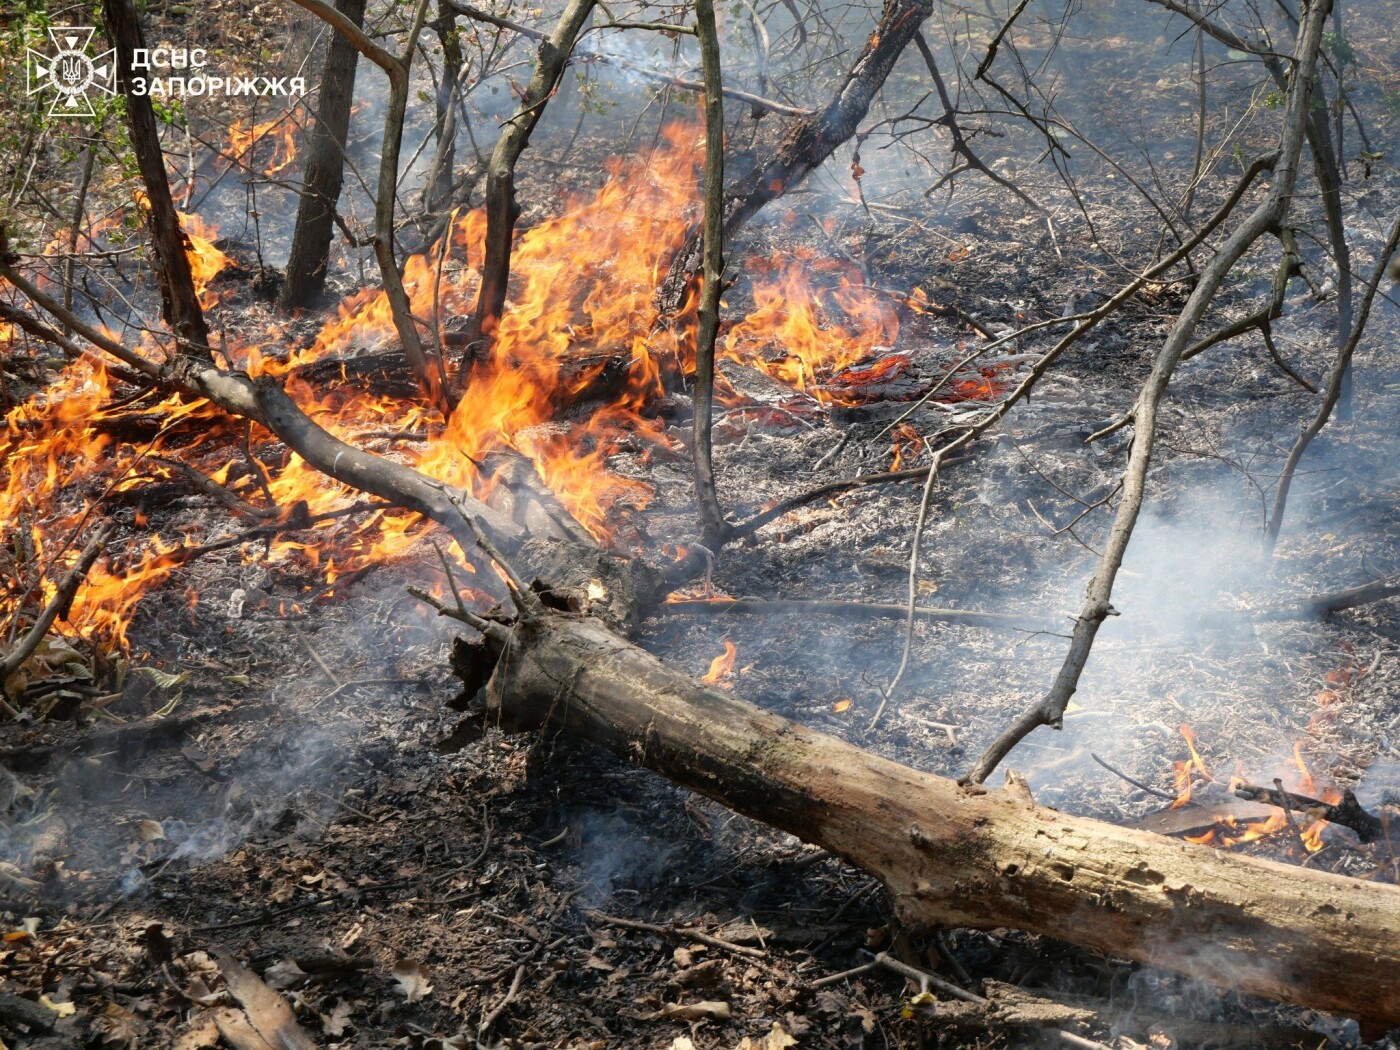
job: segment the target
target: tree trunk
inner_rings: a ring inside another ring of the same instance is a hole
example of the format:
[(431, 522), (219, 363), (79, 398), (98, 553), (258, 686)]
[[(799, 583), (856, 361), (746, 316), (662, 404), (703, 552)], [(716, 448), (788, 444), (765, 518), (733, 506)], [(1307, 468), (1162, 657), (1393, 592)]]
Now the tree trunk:
[[(281, 298), (284, 309), (306, 306), (321, 294), (325, 283), (334, 228), (334, 216), (342, 188), (346, 148), (359, 53), (352, 42), (342, 34), (332, 30), (319, 92), (316, 121), (311, 133), (306, 170)], [(337, 10), (357, 26), (363, 23), (365, 0), (338, 0)]]
[[(792, 189), (854, 133), (897, 60), (933, 10), (933, 0), (886, 0), (878, 25), (831, 101), (819, 112), (794, 120), (767, 163), (735, 181), (725, 192), (723, 243), (729, 243), (743, 225), (768, 203)], [(704, 232), (697, 226), (674, 256), (656, 299), (662, 317), (676, 314), (683, 307), (690, 284), (702, 265)]]
[(515, 194), (514, 174), (518, 159), (528, 145), (530, 137), (562, 75), (575, 43), (593, 8), (594, 0), (569, 0), (551, 35), (540, 43), (533, 74), (522, 99), (520, 110), (505, 123), (488, 165), (485, 207), (487, 224), (481, 282), (475, 311), (468, 328), (473, 341), (493, 334), (500, 320), (506, 301), (513, 233), (520, 211)]
[(210, 360), (210, 336), (194, 288), (192, 274), (186, 250), (188, 246), (172, 200), (154, 111), (148, 94), (133, 95), (133, 59), (137, 51), (147, 48), (135, 8), (130, 0), (102, 0), (103, 19), (110, 40), (115, 50), (119, 88), (124, 98), (130, 136), (149, 203), (146, 217), (157, 258), (155, 274), (162, 296), (164, 320), (179, 341), (182, 350)]
[(1355, 1016), (1370, 1028), (1400, 1025), (1400, 889), (1230, 854), (1039, 807), (1022, 787), (992, 792), (915, 770), (786, 720), (667, 668), (593, 619), (551, 615), (517, 626), (487, 686), (491, 719), (514, 729), (562, 730), (592, 741), (738, 811), (820, 845), (885, 882), (901, 919), (916, 929), (1014, 927), (1177, 972), (1226, 988)]

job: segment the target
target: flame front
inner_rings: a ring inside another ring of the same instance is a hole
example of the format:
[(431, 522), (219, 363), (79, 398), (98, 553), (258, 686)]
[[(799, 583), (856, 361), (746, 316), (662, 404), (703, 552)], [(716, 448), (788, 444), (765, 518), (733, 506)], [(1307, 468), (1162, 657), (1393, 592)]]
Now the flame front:
[[(612, 542), (653, 494), (648, 484), (607, 469), (615, 454), (672, 445), (662, 422), (643, 413), (664, 392), (663, 377), (693, 368), (693, 311), (672, 325), (658, 326), (652, 297), (669, 259), (697, 219), (702, 140), (692, 125), (669, 126), (660, 145), (641, 158), (610, 161), (599, 190), (564, 201), (559, 214), (519, 233), (512, 257), (512, 295), (486, 358), (451, 351), (444, 367), (461, 400), (449, 419), (417, 400), (373, 392), (346, 372), (362, 353), (398, 347), (387, 296), (371, 288), (349, 297), (308, 345), (288, 352), (285, 335), (274, 324), (263, 337), (227, 338), (218, 353), (253, 376), (276, 376), (310, 416), (344, 441), (368, 445), (457, 489), (489, 498), (492, 482), (479, 468), (489, 453), (508, 450), (527, 458), (570, 513), (603, 542)], [(26, 561), (44, 570), (0, 596), (0, 621), (32, 612), (83, 544), (77, 526), (105, 513), (112, 494), (160, 481), (179, 485), (181, 474), (151, 457), (170, 455), (264, 514), (310, 517), (313, 530), (248, 548), (248, 555), (288, 561), (334, 578), (403, 556), (428, 529), (418, 515), (389, 508), (352, 516), (347, 510), (359, 496), (281, 450), (267, 464), (236, 448), (269, 449), (272, 436), (231, 420), (209, 404), (172, 398), (138, 408), (111, 402), (109, 378), (100, 366), (84, 358), (70, 363), (43, 392), (9, 409), (0, 478), (0, 514), (23, 531)], [(823, 381), (895, 344), (900, 324), (888, 297), (866, 288), (858, 268), (800, 252), (786, 260), (749, 260), (756, 306), (725, 334), (719, 353), (774, 375), (819, 400), (833, 400)], [(135, 538), (94, 567), (71, 610), (69, 624), (97, 642), (123, 645), (132, 608), (143, 592), (171, 575), (205, 537), (190, 528), (182, 539)], [(473, 312), (485, 232), (483, 212), (454, 214), (441, 243), (405, 261), (403, 281), (429, 346), (435, 344), (441, 320)], [(217, 277), (232, 261), (215, 245), (218, 231), (195, 215), (182, 215), (197, 292), (205, 309), (221, 310)], [(230, 153), (245, 158), (265, 138), (275, 142), (273, 165), (285, 166), (294, 154), (291, 120), (237, 128)], [(907, 365), (907, 355), (892, 355), (875, 362), (876, 375)], [(337, 371), (342, 383), (306, 379), (306, 366)], [(155, 360), (164, 349), (148, 334), (140, 349)], [(564, 408), (579, 410), (580, 419), (560, 419)]]

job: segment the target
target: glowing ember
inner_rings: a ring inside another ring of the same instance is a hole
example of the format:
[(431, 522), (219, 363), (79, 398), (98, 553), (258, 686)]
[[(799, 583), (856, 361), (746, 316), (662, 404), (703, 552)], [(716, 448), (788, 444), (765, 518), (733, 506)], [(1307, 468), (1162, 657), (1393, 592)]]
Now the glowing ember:
[(706, 674), (702, 676), (701, 681), (710, 684), (717, 684), (732, 671), (737, 657), (737, 647), (730, 641), (726, 639), (724, 643), (724, 652), (714, 658)]

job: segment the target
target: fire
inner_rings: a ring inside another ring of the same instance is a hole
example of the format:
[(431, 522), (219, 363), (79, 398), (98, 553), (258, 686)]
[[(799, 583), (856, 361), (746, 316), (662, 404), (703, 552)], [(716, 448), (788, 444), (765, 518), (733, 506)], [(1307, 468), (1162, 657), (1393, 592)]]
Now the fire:
[[(1283, 809), (1277, 808), (1262, 822), (1242, 823), (1230, 817), (1219, 818), (1213, 827), (1199, 835), (1183, 837), (1191, 843), (1229, 848), (1265, 838), (1289, 829), (1288, 816)], [(1193, 781), (1197, 778), (1213, 784), (1217, 783), (1197, 750), (1195, 733), (1189, 725), (1181, 725), (1178, 730), (1189, 747), (1190, 759), (1174, 762), (1174, 785), (1179, 795), (1170, 808), (1177, 809), (1191, 803)], [(1301, 742), (1295, 742), (1292, 751), (1292, 760), (1280, 781), (1285, 791), (1314, 798), (1329, 804), (1340, 802), (1343, 794), (1333, 785), (1318, 783), (1302, 758)], [(1325, 846), (1321, 836), (1329, 821), (1313, 820), (1304, 827), (1299, 824), (1299, 835), (1307, 852), (1317, 852)], [(1248, 779), (1237, 775), (1230, 778), (1228, 786), (1231, 791)]]
[(1194, 731), (1191, 726), (1184, 724), (1177, 729), (1186, 742), (1190, 753), (1190, 759), (1185, 762), (1178, 761), (1174, 763), (1174, 787), (1179, 795), (1170, 808), (1175, 809), (1183, 807), (1191, 802), (1192, 796), (1193, 774), (1199, 774), (1201, 778), (1209, 782), (1215, 782), (1196, 748)]
[(896, 430), (891, 449), (892, 461), (890, 467), (891, 472), (899, 471), (903, 467), (906, 455), (912, 458), (917, 457), (923, 440), (921, 436), (915, 428), (906, 423), (902, 423)]
[(702, 676), (701, 681), (710, 684), (717, 684), (732, 671), (737, 657), (737, 647), (727, 638), (724, 642), (724, 652), (713, 659), (706, 674)]
[(217, 275), (232, 263), (231, 259), (213, 243), (217, 238), (218, 232), (197, 215), (177, 213), (189, 243), (186, 254), (189, 260), (196, 293), (202, 310), (210, 310), (220, 301), (221, 295), (208, 290), (210, 284)]
[(252, 155), (257, 146), (266, 139), (274, 143), (272, 155), (262, 170), (265, 175), (271, 176), (280, 173), (295, 161), (297, 154), (295, 135), (296, 128), (289, 112), (271, 120), (251, 125), (239, 120), (230, 128), (228, 154), (236, 161), (252, 167), (253, 163)]
[[(449, 419), (417, 400), (377, 393), (357, 378), (311, 384), (296, 370), (398, 346), (386, 295), (371, 288), (345, 300), (307, 346), (291, 349), (276, 325), (264, 335), (237, 337), (235, 323), (218, 350), (235, 368), (281, 378), (290, 394), (319, 424), (353, 443), (361, 433), (412, 433), (422, 440), (390, 444), (384, 453), (461, 490), (489, 499), (492, 481), (477, 469), (490, 452), (510, 450), (528, 459), (571, 514), (603, 542), (616, 542), (653, 493), (647, 484), (608, 469), (615, 455), (670, 445), (663, 422), (647, 414), (669, 375), (688, 372), (694, 357), (693, 312), (658, 334), (652, 294), (697, 216), (702, 139), (692, 125), (672, 125), (649, 155), (609, 162), (602, 187), (563, 201), (558, 215), (520, 232), (512, 258), (511, 297), (488, 354), (465, 354), (449, 346), (444, 367), (461, 400)], [(149, 461), (151, 455), (174, 456), (245, 503), (309, 525), (247, 553), (322, 574), (329, 581), (407, 555), (430, 529), (421, 516), (393, 509), (346, 515), (360, 496), (313, 470), (255, 426), (243, 453), (243, 428), (204, 402), (116, 403), (104, 369), (85, 359), (70, 363), (38, 395), (10, 407), (0, 448), (0, 516), (23, 539), (24, 565), (43, 568), (0, 594), (0, 623), (32, 615), (82, 547), (90, 523), (106, 515), (110, 498), (159, 480), (177, 486), (189, 480)], [(882, 375), (907, 365), (906, 356), (884, 354), (900, 334), (890, 297), (868, 288), (857, 268), (800, 251), (785, 259), (750, 261), (755, 307), (726, 333), (718, 350), (830, 402), (822, 384), (839, 371), (875, 359), (870, 371)], [(197, 545), (229, 534), (201, 535), (201, 524), (179, 539), (153, 537), (119, 543), (91, 571), (72, 608), (67, 628), (105, 646), (123, 646), (134, 606), (150, 588), (171, 577)], [(435, 345), (436, 319), (466, 316), (474, 309), (486, 222), (480, 210), (455, 214), (441, 243), (404, 261), (403, 281), (427, 342)], [(215, 279), (233, 260), (215, 245), (219, 231), (196, 215), (181, 215), (197, 292), (205, 310), (222, 310)], [(280, 120), (236, 129), (230, 151), (240, 158), (269, 136), (278, 143), (270, 170), (282, 170), (294, 155), (294, 121)], [(163, 351), (152, 335), (140, 348), (154, 359)], [(561, 410), (582, 405), (579, 419), (561, 419)]]
[[(899, 321), (889, 300), (865, 287), (864, 279), (855, 266), (818, 258), (808, 249), (799, 249), (790, 265), (768, 259), (749, 259), (745, 271), (753, 275), (754, 311), (731, 328), (720, 351), (727, 357), (761, 369), (822, 401), (833, 400), (818, 380), (872, 356), (877, 350), (892, 347), (899, 336)], [(813, 276), (835, 281), (835, 289), (825, 295), (812, 282)]]

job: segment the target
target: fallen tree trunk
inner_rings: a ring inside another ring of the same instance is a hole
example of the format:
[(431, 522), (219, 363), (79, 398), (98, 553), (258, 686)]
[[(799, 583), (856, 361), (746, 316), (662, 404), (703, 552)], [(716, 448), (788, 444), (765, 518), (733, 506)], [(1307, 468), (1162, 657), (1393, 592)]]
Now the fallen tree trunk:
[(990, 791), (914, 770), (765, 711), (668, 668), (594, 619), (547, 615), (515, 626), (509, 645), (495, 638), (501, 657), (487, 686), (491, 718), (510, 729), (562, 731), (588, 739), (735, 810), (822, 846), (883, 881), (901, 919), (915, 929), (1016, 927), (1180, 973), (1226, 988), (1354, 1016), (1370, 1029), (1400, 1025), (1400, 890), (1188, 844), (1036, 806), (1024, 789)]

